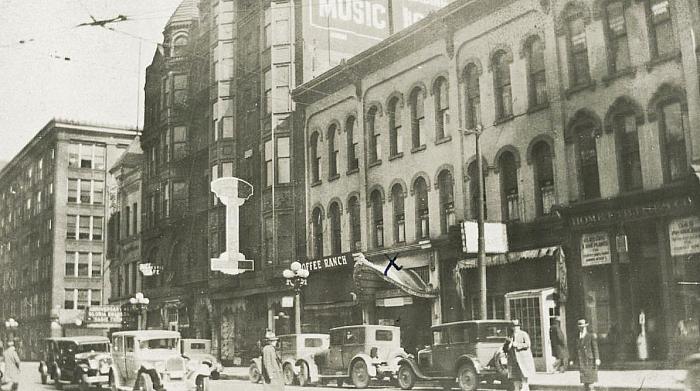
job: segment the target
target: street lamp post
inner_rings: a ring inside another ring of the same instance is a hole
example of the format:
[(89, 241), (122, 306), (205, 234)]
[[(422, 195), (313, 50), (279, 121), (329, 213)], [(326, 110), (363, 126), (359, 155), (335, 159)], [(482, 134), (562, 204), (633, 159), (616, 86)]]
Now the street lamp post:
[(130, 298), (129, 302), (134, 309), (136, 310), (137, 314), (137, 330), (141, 330), (141, 317), (142, 313), (147, 307), (150, 301), (148, 298), (144, 297), (143, 293), (137, 292), (134, 297)]
[(4, 323), (6, 329), (8, 333), (8, 341), (13, 341), (14, 339), (14, 333), (16, 329), (17, 329), (19, 325), (17, 321), (13, 318), (8, 318)]
[(295, 334), (301, 334), (301, 314), (300, 295), (302, 287), (306, 285), (309, 274), (308, 270), (302, 268), (300, 263), (295, 261), (290, 265), (290, 269), (286, 269), (283, 271), (283, 275), (286, 280), (286, 284), (292, 287), (295, 292)]

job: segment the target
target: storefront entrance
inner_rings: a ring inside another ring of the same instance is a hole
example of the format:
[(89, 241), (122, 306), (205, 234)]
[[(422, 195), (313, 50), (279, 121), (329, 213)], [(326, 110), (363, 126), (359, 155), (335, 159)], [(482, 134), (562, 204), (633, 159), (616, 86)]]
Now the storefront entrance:
[(430, 332), (431, 322), (431, 305), (429, 300), (404, 296), (376, 300), (377, 312), (377, 323), (381, 325), (388, 325), (400, 327), (401, 331), (401, 345), (407, 353), (416, 355), (418, 350), (422, 349), (427, 345), (431, 345), (431, 336)]

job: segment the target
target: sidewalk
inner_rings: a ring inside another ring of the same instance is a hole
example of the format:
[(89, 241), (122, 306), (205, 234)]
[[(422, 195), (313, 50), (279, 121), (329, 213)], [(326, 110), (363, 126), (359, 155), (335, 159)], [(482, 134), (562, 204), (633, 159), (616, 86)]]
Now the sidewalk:
[[(595, 386), (596, 391), (651, 391), (684, 390), (685, 371), (681, 370), (633, 370), (629, 371), (615, 370), (600, 370), (599, 375), (599, 381)], [(563, 391), (574, 390), (581, 391), (582, 387), (579, 381), (579, 371), (569, 371), (565, 373), (538, 373), (530, 380), (530, 389), (535, 390), (552, 390)], [(222, 379), (248, 380), (248, 367), (225, 367), (222, 373)]]

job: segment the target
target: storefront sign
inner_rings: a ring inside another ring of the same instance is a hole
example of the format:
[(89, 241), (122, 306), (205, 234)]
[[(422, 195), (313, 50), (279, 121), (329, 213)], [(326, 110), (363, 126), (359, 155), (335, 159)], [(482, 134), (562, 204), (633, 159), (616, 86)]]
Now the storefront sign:
[(313, 260), (301, 262), (302, 268), (306, 269), (310, 272), (324, 271), (328, 269), (333, 269), (353, 266), (353, 260), (352, 253), (347, 253), (339, 255), (325, 257), (317, 260)]
[(690, 217), (673, 220), (669, 223), (669, 232), (671, 252), (671, 256), (679, 256), (700, 253), (700, 217), (696, 216), (692, 216)]
[(608, 234), (605, 232), (597, 232), (595, 233), (587, 233), (582, 235), (581, 240), (581, 258), (582, 266), (588, 266), (606, 264), (611, 263), (611, 259), (610, 244)]
[(118, 328), (122, 327), (122, 309), (117, 305), (105, 305), (101, 306), (91, 306), (87, 308), (86, 315), (86, 327), (93, 328)]
[(649, 218), (667, 215), (667, 213), (681, 211), (687, 209), (691, 206), (691, 199), (687, 197), (678, 198), (654, 201), (631, 207), (612, 210), (606, 210), (578, 216), (572, 216), (570, 221), (572, 226), (585, 226), (604, 223), (614, 222), (622, 220), (630, 220), (644, 218)]
[[(484, 222), (484, 230), (485, 252), (491, 254), (504, 254), (508, 252), (507, 228), (505, 224), (498, 222)], [(476, 221), (464, 221), (461, 228), (463, 253), (478, 253), (478, 225)]]

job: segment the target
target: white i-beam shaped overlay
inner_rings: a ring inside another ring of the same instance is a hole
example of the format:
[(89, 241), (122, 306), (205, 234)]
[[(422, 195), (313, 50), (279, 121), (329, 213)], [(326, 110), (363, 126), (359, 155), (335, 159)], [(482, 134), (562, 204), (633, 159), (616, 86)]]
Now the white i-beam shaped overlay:
[[(241, 179), (233, 177), (223, 177), (215, 180), (211, 182), (211, 189), (220, 200), (226, 206), (226, 251), (220, 254), (219, 258), (211, 258), (211, 270), (233, 275), (254, 270), (254, 261), (246, 259), (245, 255), (239, 252), (239, 208), (253, 194), (252, 190), (253, 186), (247, 182)], [(243, 183), (251, 188), (250, 194), (244, 198), (239, 197), (239, 183)]]

